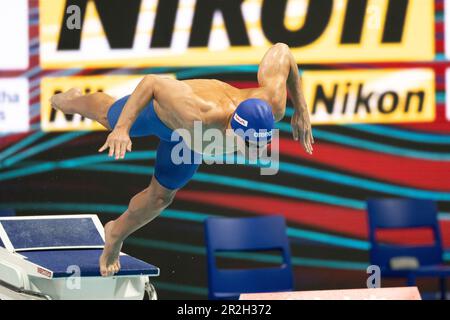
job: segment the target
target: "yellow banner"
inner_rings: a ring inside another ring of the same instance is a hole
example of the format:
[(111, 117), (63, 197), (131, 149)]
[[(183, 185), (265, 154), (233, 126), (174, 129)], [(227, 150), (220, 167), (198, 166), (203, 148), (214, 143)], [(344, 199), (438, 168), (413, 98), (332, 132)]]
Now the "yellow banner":
[(70, 6), (66, 0), (41, 0), (39, 5), (40, 11), (40, 58), (42, 68), (114, 67), (227, 65), (234, 64), (257, 64), (271, 45), (277, 42), (283, 42), (289, 44), (298, 63), (368, 62), (385, 61), (430, 61), (434, 59), (434, 0), (376, 0), (360, 1), (338, 0), (265, 0), (223, 1), (214, 2), (211, 8), (200, 8), (202, 1), (180, 0), (177, 7), (166, 5), (162, 0), (120, 1), (79, 1), (80, 6)]
[(306, 100), (312, 116), (312, 124), (370, 123), (395, 123), (418, 122), (430, 122), (435, 120), (435, 78), (434, 71), (430, 69), (411, 69), (395, 70), (387, 69), (382, 70), (324, 71), (307, 71), (303, 73), (303, 82)]
[(76, 87), (82, 89), (85, 93), (104, 92), (112, 96), (117, 99), (129, 94), (131, 94), (143, 76), (131, 75), (114, 75), (112, 76), (83, 76), (65, 77), (43, 78), (41, 82), (41, 127), (43, 131), (72, 131), (95, 130), (106, 130), (103, 126), (96, 122), (89, 119), (83, 118), (79, 115), (64, 115), (61, 111), (57, 111), (51, 107), (49, 100), (54, 94), (67, 91), (71, 88)]
[[(382, 70), (371, 70), (307, 71), (303, 73), (303, 80), (304, 92), (310, 112), (313, 124), (384, 123), (433, 122), (435, 118), (435, 75), (433, 69), (384, 69)], [(101, 76), (83, 76), (44, 78), (41, 83), (41, 128), (46, 131), (105, 130), (100, 124), (94, 121), (83, 118), (79, 115), (66, 115), (52, 108), (48, 100), (55, 94), (77, 86), (86, 93), (90, 93), (99, 91), (107, 93), (117, 99), (132, 93), (143, 76), (133, 75), (103, 75)]]

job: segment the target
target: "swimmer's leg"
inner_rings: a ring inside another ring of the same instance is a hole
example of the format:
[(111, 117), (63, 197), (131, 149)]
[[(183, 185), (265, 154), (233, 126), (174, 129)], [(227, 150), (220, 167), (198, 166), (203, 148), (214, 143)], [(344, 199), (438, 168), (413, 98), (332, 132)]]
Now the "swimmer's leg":
[(54, 95), (50, 100), (52, 107), (61, 111), (66, 114), (79, 114), (82, 116), (96, 121), (103, 125), (107, 129), (111, 130), (108, 120), (107, 114), (110, 107), (115, 102), (114, 98), (104, 93), (100, 92), (84, 95), (83, 95), (81, 90), (77, 88), (73, 88), (65, 92)]
[(150, 186), (133, 197), (130, 202), (127, 210), (116, 220), (108, 222), (105, 226), (105, 246), (99, 262), (100, 266), (100, 272), (102, 276), (112, 276), (120, 270), (119, 255), (123, 241), (132, 233), (148, 223), (158, 216), (164, 209), (170, 205), (178, 189), (172, 190), (164, 187), (153, 177)]
[(120, 268), (119, 255), (122, 244), (126, 237), (158, 216), (164, 209), (170, 205), (177, 191), (189, 182), (197, 170), (201, 161), (194, 161), (200, 155), (196, 154), (188, 149), (185, 150), (191, 153), (190, 158), (195, 162), (175, 164), (172, 160), (172, 150), (180, 143), (176, 141), (169, 141), (161, 140), (158, 147), (154, 173), (150, 186), (132, 198), (126, 211), (116, 220), (109, 222), (105, 225), (105, 247), (100, 260), (100, 271), (103, 276), (109, 276), (117, 273)]

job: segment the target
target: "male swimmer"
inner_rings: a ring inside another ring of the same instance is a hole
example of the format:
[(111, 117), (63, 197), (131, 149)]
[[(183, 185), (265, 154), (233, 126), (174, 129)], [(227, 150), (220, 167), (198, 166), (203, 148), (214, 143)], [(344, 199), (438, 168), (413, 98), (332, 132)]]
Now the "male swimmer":
[[(158, 216), (172, 201), (177, 191), (189, 181), (200, 164), (174, 164), (171, 159), (171, 149), (180, 142), (171, 141), (172, 132), (177, 129), (184, 129), (193, 134), (194, 121), (201, 121), (204, 129), (215, 128), (226, 134), (227, 129), (232, 129), (246, 145), (260, 142), (250, 137), (237, 134), (238, 129), (252, 129), (259, 131), (271, 132), (275, 123), (284, 117), (288, 89), (290, 93), (294, 111), (291, 121), (294, 139), (300, 142), (307, 153), (312, 154), (313, 139), (310, 118), (302, 90), (302, 84), (295, 59), (286, 44), (278, 43), (269, 49), (260, 63), (257, 76), (259, 88), (238, 89), (218, 80), (199, 79), (182, 81), (155, 75), (146, 75), (132, 94), (116, 101), (106, 93), (97, 93), (82, 95), (81, 90), (75, 88), (52, 97), (51, 102), (53, 107), (67, 114), (80, 114), (84, 117), (93, 119), (112, 131), (99, 152), (109, 149), (109, 155), (119, 159), (124, 158), (126, 152), (132, 150), (131, 137), (155, 135), (160, 138), (153, 177), (149, 186), (132, 198), (126, 211), (116, 220), (108, 222), (105, 226), (105, 246), (99, 262), (101, 276), (112, 276), (120, 270), (119, 255), (123, 241), (132, 233)], [(192, 153), (203, 153), (193, 147)], [(266, 135), (266, 144), (270, 142), (270, 135)]]

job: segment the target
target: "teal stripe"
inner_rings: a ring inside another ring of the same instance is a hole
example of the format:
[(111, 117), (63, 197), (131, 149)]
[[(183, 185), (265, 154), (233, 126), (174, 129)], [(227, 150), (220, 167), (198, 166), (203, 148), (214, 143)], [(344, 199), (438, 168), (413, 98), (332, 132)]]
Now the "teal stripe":
[(304, 166), (287, 163), (281, 163), (280, 167), (280, 171), (288, 172), (296, 175), (305, 176), (312, 178), (350, 186), (353, 187), (379, 192), (392, 194), (404, 197), (429, 199), (439, 201), (450, 201), (450, 193), (423, 190), (412, 188), (392, 185), (387, 183), (378, 182), (343, 174), (330, 172), (325, 170), (317, 169)]
[[(422, 198), (431, 199), (439, 201), (450, 201), (450, 195), (448, 193), (429, 191), (392, 185), (388, 184), (321, 170), (287, 163), (281, 163), (280, 170), (298, 175), (305, 176), (373, 191), (383, 192), (406, 197)], [(295, 198), (306, 199), (315, 201), (341, 205), (359, 209), (363, 209), (365, 205), (361, 201), (342, 198), (319, 193), (296, 189), (288, 187), (271, 184), (255, 182), (238, 178), (220, 176), (202, 173), (197, 173), (193, 179), (199, 181), (209, 183), (212, 181), (222, 184), (254, 190), (258, 190), (271, 193), (291, 196)], [(29, 174), (39, 173), (59, 168), (76, 168), (82, 165), (86, 166), (80, 170), (111, 171), (151, 175), (153, 172), (153, 168), (148, 166), (105, 164), (92, 166), (88, 164), (104, 161), (113, 161), (105, 155), (97, 155), (83, 157), (62, 161), (56, 164), (42, 164), (35, 166), (8, 171), (0, 174), (0, 180), (4, 180), (18, 177)], [(154, 157), (154, 151), (149, 152), (137, 152), (134, 154), (130, 154), (130, 158), (137, 160), (149, 159)]]
[(0, 173), (0, 181), (5, 180), (12, 179), (25, 176), (30, 175), (46, 172), (56, 169), (56, 165), (54, 163), (50, 162), (46, 162), (41, 164), (40, 164), (29, 167), (21, 168), (16, 170), (12, 170)]
[(44, 151), (64, 143), (81, 136), (86, 134), (89, 132), (72, 132), (70, 133), (64, 134), (35, 146), (31, 147), (24, 151), (15, 155), (15, 156), (9, 158), (3, 161), (3, 166), (10, 166), (22, 160)]
[[(5, 180), (12, 179), (20, 177), (49, 171), (59, 169), (64, 169), (75, 168), (81, 165), (87, 165), (92, 163), (107, 162), (111, 162), (115, 161), (114, 158), (110, 158), (105, 154), (100, 154), (92, 156), (85, 156), (77, 158), (65, 160), (57, 162), (46, 162), (39, 164), (14, 170), (10, 170), (5, 172), (0, 173), (0, 181)], [(146, 160), (151, 159), (155, 157), (155, 151), (137, 151), (127, 155), (127, 160)]]
[(177, 219), (181, 220), (197, 222), (201, 223), (205, 220), (212, 215), (196, 212), (181, 210), (180, 210), (167, 209), (162, 212), (161, 216), (166, 218)]
[(374, 125), (365, 125), (357, 124), (353, 125), (348, 125), (344, 126), (356, 130), (393, 138), (403, 140), (417, 142), (436, 144), (450, 144), (450, 135), (438, 134), (423, 133), (403, 130), (386, 126)]
[(313, 267), (322, 267), (331, 269), (348, 270), (366, 270), (370, 263), (359, 262), (343, 261), (332, 260), (316, 259), (296, 257), (292, 257), (292, 264), (296, 266)]
[(116, 172), (132, 174), (141, 175), (152, 175), (154, 170), (153, 166), (130, 165), (124, 165), (108, 163), (106, 164), (95, 164), (82, 167), (76, 168), (78, 170), (99, 171), (112, 172)]
[(106, 204), (104, 203), (99, 204), (77, 203), (66, 203), (44, 202), (43, 203), (37, 202), (31, 202), (27, 203), (1, 203), (0, 208), (13, 208), (16, 210), (39, 211), (60, 211), (76, 213), (81, 212), (107, 213), (114, 214), (120, 214), (124, 212), (127, 208), (127, 206), (123, 205)]
[(41, 128), (41, 127), (40, 123), (34, 123), (36, 124), (32, 124), (30, 127), (30, 130), (34, 131), (42, 129)]
[[(369, 250), (370, 246), (368, 242), (363, 240), (353, 239), (346, 237), (341, 236), (337, 236), (319, 232), (303, 230), (298, 228), (288, 227), (287, 230), (287, 235), (293, 238), (303, 239), (327, 244), (337, 246), (359, 250)], [(162, 213), (162, 217), (179, 219), (193, 221), (198, 222), (202, 222), (208, 217), (215, 216), (217, 215), (210, 215), (194, 212), (188, 211), (166, 210)]]
[(200, 255), (205, 255), (207, 250), (203, 247), (193, 245), (189, 245), (180, 243), (170, 242), (153, 239), (147, 239), (134, 237), (130, 237), (125, 240), (125, 244), (129, 244), (142, 247), (151, 248), (170, 251), (181, 252), (189, 254)]
[(336, 236), (324, 233), (317, 232), (304, 230), (293, 228), (288, 227), (287, 232), (288, 236), (295, 238), (304, 239), (327, 244), (332, 245), (353, 249), (366, 251), (370, 249), (370, 245), (369, 242), (340, 236)]
[(445, 54), (441, 53), (437, 53), (439, 54), (436, 54), (435, 59), (437, 61), (446, 61), (446, 57)]
[[(430, 191), (413, 188), (397, 186), (389, 184), (351, 176), (308, 167), (304, 166), (281, 162), (280, 165), (280, 171), (286, 172), (301, 176), (305, 176), (317, 179), (364, 189), (372, 191), (387, 193), (405, 197), (430, 199), (438, 201), (450, 201), (450, 193)], [(128, 173), (153, 174), (153, 169), (149, 167), (127, 165), (129, 168)], [(95, 167), (104, 171), (114, 170), (116, 167), (115, 163), (110, 165), (102, 165), (102, 168)], [(138, 154), (135, 158), (143, 159), (146, 154)], [(199, 172), (194, 177), (195, 180)], [(155, 156), (153, 151), (152, 157)]]
[(285, 196), (299, 199), (319, 202), (357, 209), (365, 209), (365, 203), (361, 201), (349, 199), (311, 191), (295, 189), (290, 187), (277, 185), (263, 182), (258, 182), (244, 179), (197, 172), (193, 178), (194, 180), (207, 183), (211, 183), (212, 180), (216, 184), (231, 186), (237, 188), (241, 188)]
[(444, 212), (442, 212), (439, 214), (439, 218), (442, 220), (450, 220), (450, 213)]
[(293, 113), (294, 115), (294, 111), (293, 107), (287, 106), (285, 110), (285, 116), (290, 117), (292, 117)]
[(283, 259), (281, 255), (271, 254), (266, 254), (259, 252), (251, 252), (227, 251), (223, 252), (217, 251), (215, 254), (216, 257), (231, 259), (237, 259), (248, 260), (266, 263), (277, 264), (283, 264)]
[[(235, 187), (236, 188), (253, 190), (300, 199), (313, 201), (357, 209), (365, 209), (365, 202), (325, 194), (311, 191), (297, 189), (290, 187), (261, 182), (257, 182), (245, 179), (223, 176), (212, 174), (197, 172), (192, 179), (193, 180), (208, 183), (212, 183)], [(104, 171), (123, 172), (131, 174), (147, 174), (149, 175), (153, 173), (153, 168), (133, 165), (126, 165), (103, 164), (99, 165), (92, 165), (79, 168), (81, 170), (89, 170)]]
[[(151, 68), (147, 68), (143, 69), (138, 73), (143, 75), (151, 73), (155, 74), (156, 73), (173, 73), (178, 69), (174, 67), (153, 67)], [(128, 74), (128, 70), (125, 70), (125, 74)], [(120, 70), (118, 70), (118, 75)]]
[(45, 132), (39, 131), (33, 134), (32, 134), (27, 137), (16, 143), (10, 147), (4, 150), (0, 153), (0, 161), (20, 150), (26, 147), (36, 141), (45, 136)]
[(444, 260), (446, 261), (450, 261), (450, 252), (445, 252), (444, 255)]
[(237, 72), (250, 73), (255, 73), (259, 70), (257, 65), (242, 65), (240, 66), (217, 66), (207, 67), (193, 68), (185, 70), (177, 71), (176, 74), (177, 79), (191, 78), (210, 74), (223, 73), (233, 73)]
[[(434, 153), (414, 150), (392, 146), (370, 141), (351, 137), (335, 133), (327, 132), (317, 129), (313, 129), (314, 136), (320, 139), (354, 147), (360, 149), (364, 149), (381, 153), (391, 154), (402, 157), (407, 157), (430, 160), (437, 161), (450, 161), (450, 153)], [(282, 131), (291, 132), (290, 124), (279, 122), (275, 126)]]
[(444, 104), (446, 101), (446, 97), (444, 92), (437, 92), (436, 95), (436, 101), (437, 99), (436, 103), (440, 104)]
[[(113, 157), (109, 157), (107, 154), (103, 153), (101, 154), (85, 156), (76, 158), (64, 160), (58, 162), (58, 167), (66, 169), (69, 168), (73, 168), (87, 165), (94, 164), (101, 162), (112, 162), (117, 161)], [(156, 156), (156, 151), (135, 151), (127, 154), (125, 160), (120, 160), (121, 162), (125, 161), (138, 160), (145, 160), (154, 159)]]
[[(32, 202), (27, 203), (0, 203), (0, 208), (6, 209), (7, 208), (13, 208), (17, 210), (50, 211), (81, 212), (91, 212), (115, 214), (121, 214), (127, 210), (127, 206), (101, 203), (102, 204), (74, 203), (60, 203), (50, 202), (46, 203)], [(202, 222), (209, 216), (208, 214), (186, 211), (166, 209), (161, 216), (167, 218), (186, 220), (197, 222)]]
[[(172, 251), (200, 255), (206, 255), (206, 249), (203, 247), (163, 241), (131, 237), (125, 241), (128, 244), (162, 250)], [(337, 269), (360, 270), (365, 270), (369, 263), (332, 260), (315, 259), (294, 257), (290, 260), (294, 266), (302, 266), (326, 268)], [(225, 253), (219, 253), (216, 255), (224, 258), (237, 259), (251, 261), (257, 261), (267, 263), (280, 263), (280, 257), (276, 255), (250, 252), (227, 252)]]
[[(282, 162), (280, 165), (280, 171), (287, 172), (301, 176), (305, 176), (317, 179), (364, 189), (378, 192), (382, 192), (400, 196), (418, 198), (424, 198), (439, 201), (450, 201), (450, 193), (430, 191), (413, 188), (398, 186), (351, 176)], [(0, 174), (0, 180), (4, 180), (18, 177), (29, 174), (33, 174), (59, 168), (67, 169), (83, 166), (88, 166), (80, 169), (93, 169), (97, 171), (114, 171), (125, 172), (133, 174), (153, 174), (153, 168), (148, 166), (127, 165), (118, 169), (116, 164), (107, 164), (97, 165), (93, 167), (88, 165), (104, 161), (109, 162), (114, 161), (105, 154), (98, 154), (100, 155), (87, 156), (66, 160), (50, 165), (41, 165), (9, 171)], [(345, 202), (344, 206), (348, 206), (348, 202), (353, 207), (358, 208), (362, 208), (363, 204), (359, 201), (336, 197), (322, 194), (315, 192), (301, 191), (287, 187), (273, 185), (261, 184), (261, 191), (268, 191), (277, 194), (286, 192), (294, 197), (333, 204)], [(214, 174), (212, 177), (223, 184), (230, 185), (230, 179), (238, 181), (231, 185), (238, 186), (243, 182), (245, 187), (255, 190), (255, 187), (259, 187), (260, 183), (255, 184), (254, 182), (237, 178), (225, 177), (228, 180), (220, 179)], [(126, 160), (144, 160), (153, 159), (156, 155), (156, 151), (137, 151), (128, 155)], [(210, 175), (205, 177), (198, 173), (194, 178), (200, 181), (210, 183), (209, 179)], [(302, 195), (297, 194), (301, 192)]]

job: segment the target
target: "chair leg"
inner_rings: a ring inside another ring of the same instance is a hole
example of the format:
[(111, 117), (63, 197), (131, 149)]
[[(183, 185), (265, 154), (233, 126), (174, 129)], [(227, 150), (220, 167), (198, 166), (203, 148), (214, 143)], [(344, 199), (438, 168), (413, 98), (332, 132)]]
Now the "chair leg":
[(441, 300), (446, 300), (446, 278), (444, 277), (440, 277), (439, 280), (440, 292), (440, 296)]

